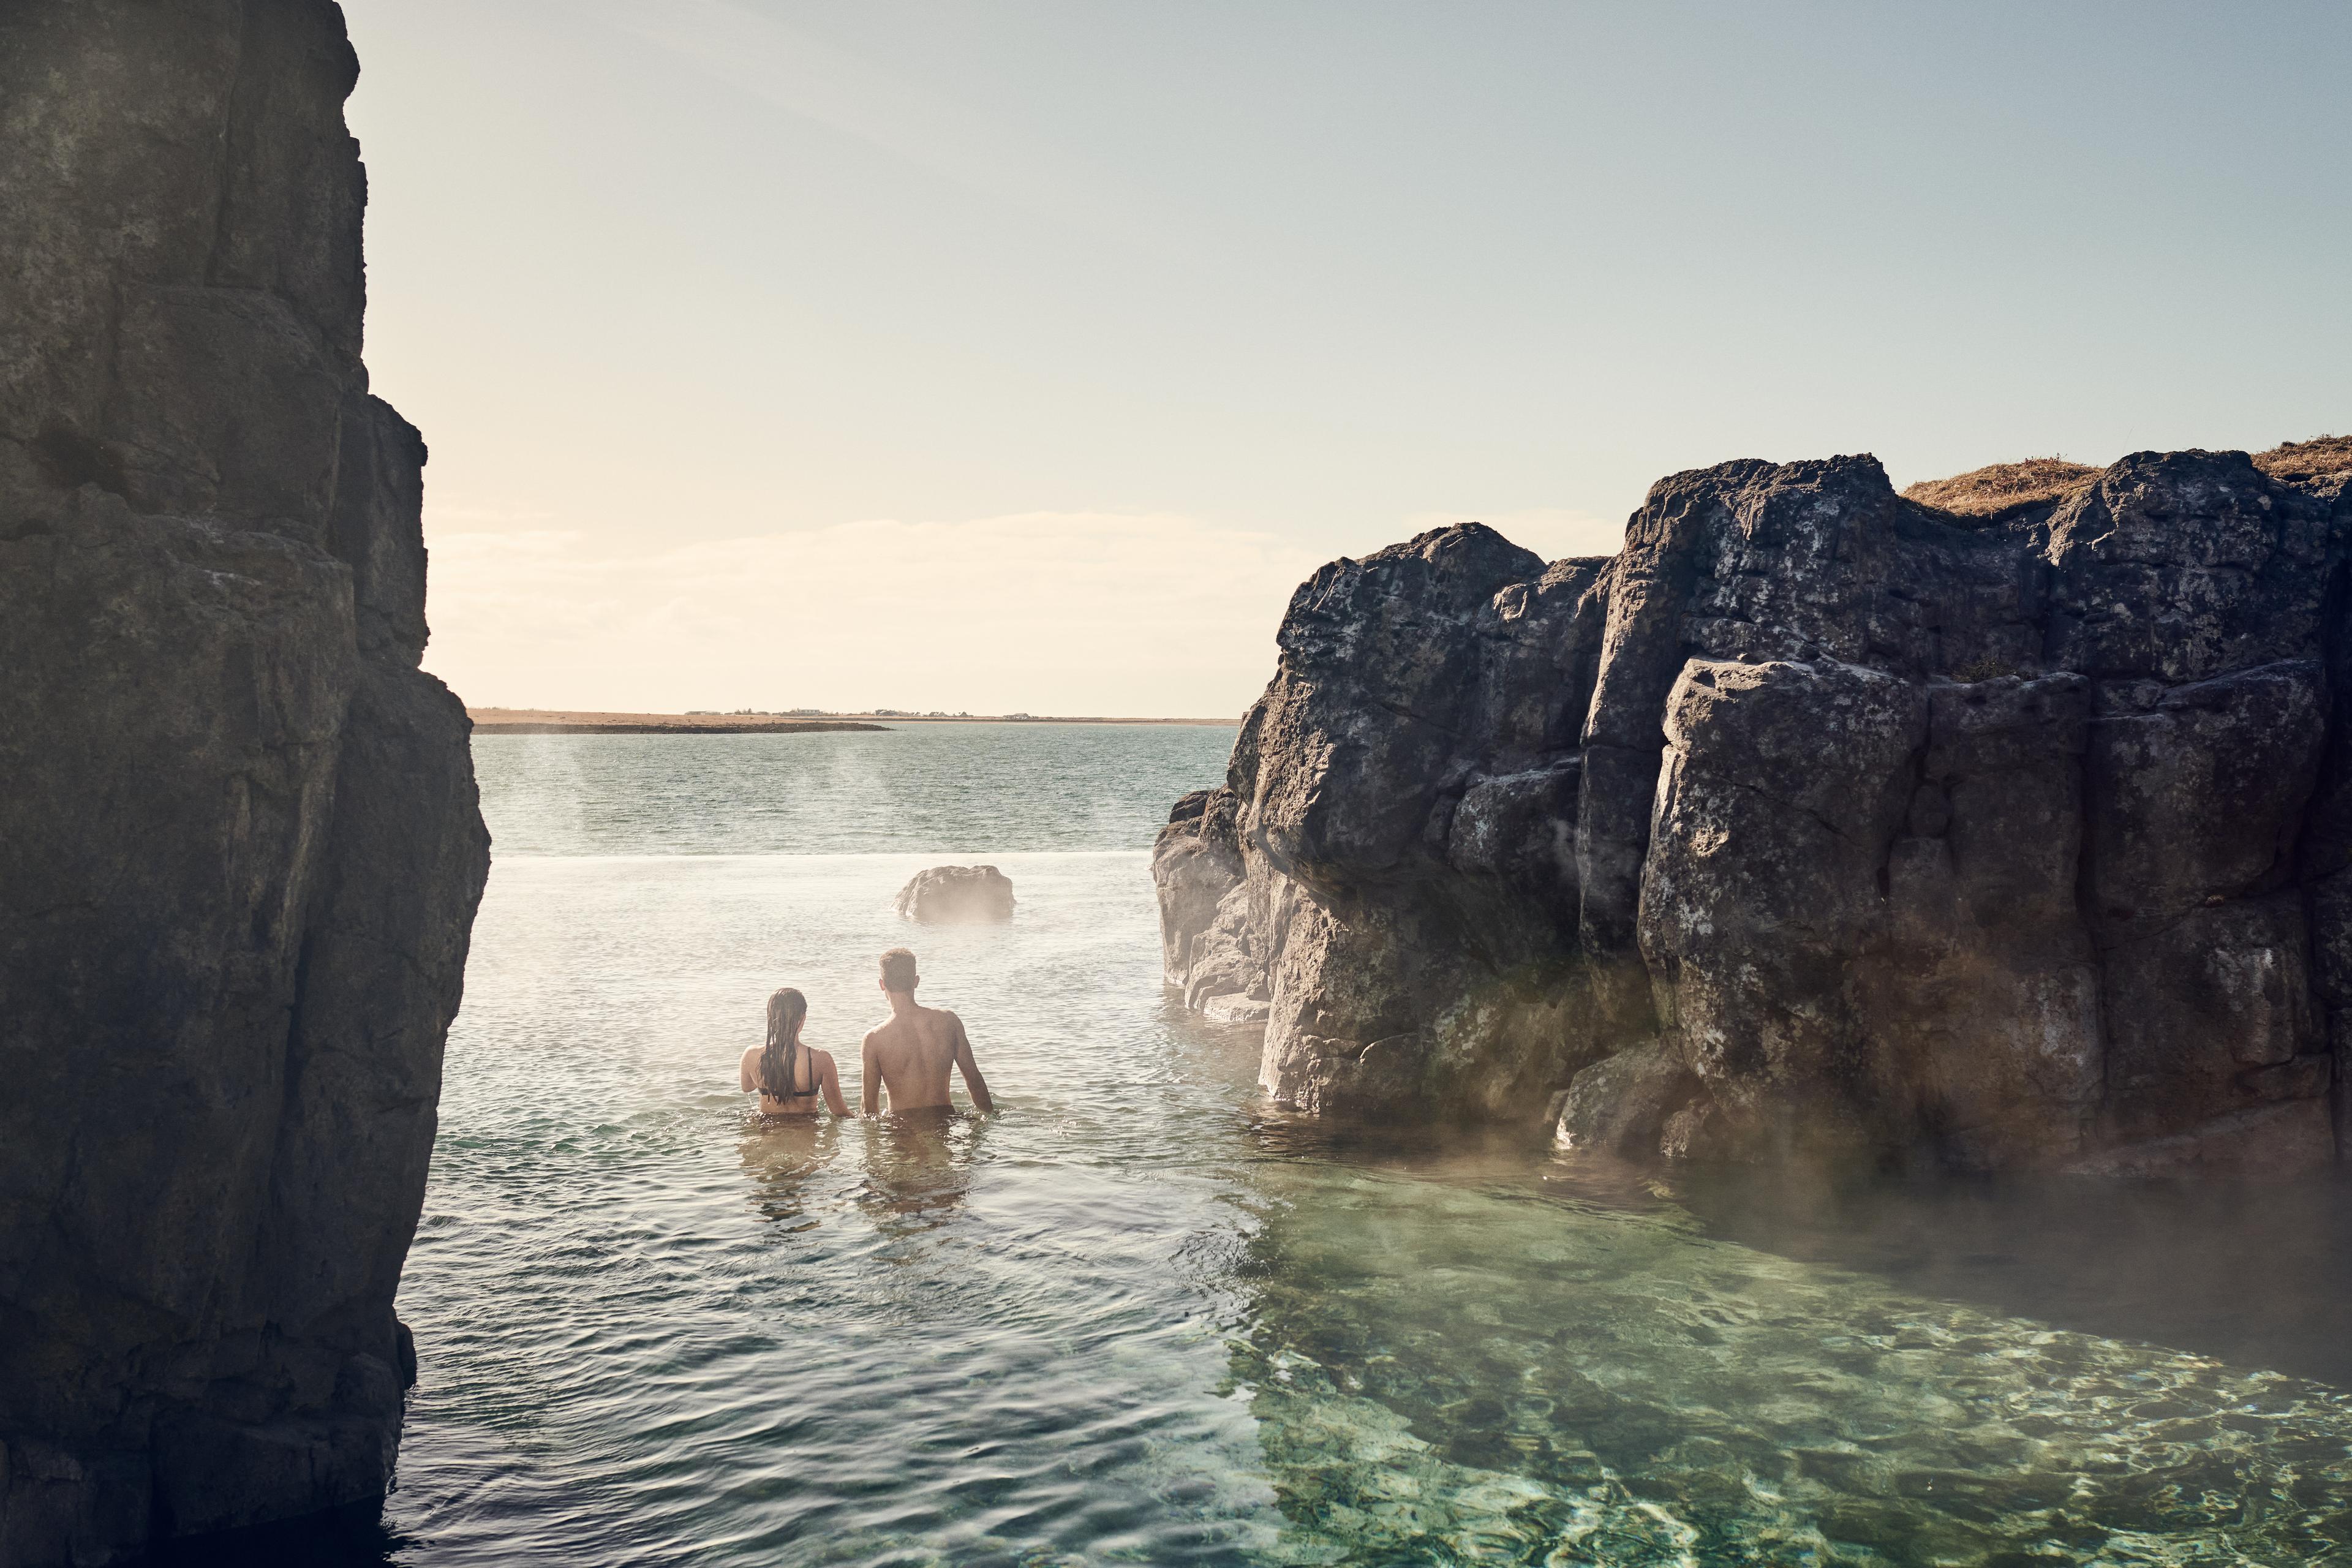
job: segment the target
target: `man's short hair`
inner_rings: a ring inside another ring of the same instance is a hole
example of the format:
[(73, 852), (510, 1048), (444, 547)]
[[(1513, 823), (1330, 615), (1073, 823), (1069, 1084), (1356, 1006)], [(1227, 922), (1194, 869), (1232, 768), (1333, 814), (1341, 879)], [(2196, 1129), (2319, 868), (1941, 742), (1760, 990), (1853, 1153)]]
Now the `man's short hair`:
[(908, 949), (900, 946), (887, 952), (880, 956), (881, 983), (886, 990), (910, 994), (919, 982), (916, 955)]

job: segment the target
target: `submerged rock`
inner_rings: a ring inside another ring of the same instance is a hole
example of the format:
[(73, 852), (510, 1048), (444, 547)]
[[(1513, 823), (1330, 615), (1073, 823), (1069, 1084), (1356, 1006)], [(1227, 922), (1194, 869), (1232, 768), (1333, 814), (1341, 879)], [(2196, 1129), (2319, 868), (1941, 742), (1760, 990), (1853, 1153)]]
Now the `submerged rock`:
[(1015, 903), (1012, 882), (992, 865), (936, 867), (919, 873), (898, 893), (894, 907), (900, 917), (926, 923), (988, 923), (1006, 921), (1013, 917)]
[(1797, 1153), (1885, 1158), (1925, 1148), (1960, 1166), (2296, 1168), (2333, 1157), (2337, 1044), (2352, 1035), (2352, 648), (2346, 633), (2352, 467), (2319, 442), (2274, 453), (2137, 453), (2103, 470), (1997, 471), (1896, 495), (1874, 458), (1731, 463), (1661, 480), (1613, 557), (1545, 563), (1471, 523), (1320, 570), (1291, 601), (1273, 682), (1243, 722), (1223, 787), (1180, 802), (1155, 853), (1169, 982), (1209, 1016), (1266, 1016), (1263, 1087), (1298, 1109), (1395, 1117), (1549, 1118), (1570, 1146), (1747, 1159)]
[(416, 1352), (393, 1310), (432, 1153), (442, 1054), (488, 860), (460, 704), (418, 666), (425, 637), (420, 437), (368, 387), (361, 360), (362, 173), (340, 110), (357, 71), (337, 8), (320, 0), (236, 6), (100, 1), (0, 8), (0, 1562), (102, 1563), (158, 1539), (247, 1525), (379, 1498), (390, 1474)]

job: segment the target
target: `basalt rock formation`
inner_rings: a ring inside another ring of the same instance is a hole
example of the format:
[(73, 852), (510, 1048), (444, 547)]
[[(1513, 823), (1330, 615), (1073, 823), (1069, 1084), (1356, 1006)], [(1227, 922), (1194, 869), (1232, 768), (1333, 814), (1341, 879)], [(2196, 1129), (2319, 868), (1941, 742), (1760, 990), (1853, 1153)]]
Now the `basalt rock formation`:
[(1659, 482), (1613, 558), (1544, 562), (1474, 523), (1325, 567), (1297, 592), (1280, 632), (1278, 672), (1241, 728), (1225, 786), (1179, 802), (1155, 855), (1169, 983), (1210, 1018), (1265, 1022), (1263, 1087), (1301, 1110), (1381, 1116), (1549, 1119), (1567, 1145), (1707, 1158), (1937, 1156), (1963, 1167), (2306, 1167), (2334, 1158), (2339, 1061), (2352, 1041), (2352, 648), (2346, 629), (2352, 455), (2324, 442), (2267, 453), (2139, 453), (2102, 470), (2045, 461), (1898, 496), (1874, 458), (1731, 463)]
[(926, 923), (989, 923), (1011, 921), (1016, 905), (1012, 881), (992, 865), (936, 867), (922, 870), (901, 889), (893, 906), (900, 917)]
[(393, 1309), (432, 1152), (443, 1047), (488, 861), (460, 704), (418, 666), (425, 638), (419, 435), (369, 391), (361, 356), (362, 172), (341, 111), (358, 70), (337, 8), (324, 0), (87, 0), (0, 7), (0, 1563), (105, 1563), (161, 1539), (251, 1524), (380, 1497), (391, 1468), (415, 1352)]

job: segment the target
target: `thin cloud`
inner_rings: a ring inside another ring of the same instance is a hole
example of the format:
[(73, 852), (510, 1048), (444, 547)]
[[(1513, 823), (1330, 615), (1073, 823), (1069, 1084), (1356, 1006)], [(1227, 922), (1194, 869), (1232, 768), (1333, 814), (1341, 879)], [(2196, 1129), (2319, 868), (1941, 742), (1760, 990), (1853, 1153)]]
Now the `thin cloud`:
[(951, 523), (875, 521), (641, 551), (614, 550), (569, 531), (431, 531), (433, 638), (427, 666), (476, 704), (677, 710), (685, 707), (873, 707), (1218, 717), (1238, 714), (1273, 670), (1273, 633), (1292, 591), (1320, 562), (1278, 537), (1178, 517), (1095, 513), (1028, 513)]

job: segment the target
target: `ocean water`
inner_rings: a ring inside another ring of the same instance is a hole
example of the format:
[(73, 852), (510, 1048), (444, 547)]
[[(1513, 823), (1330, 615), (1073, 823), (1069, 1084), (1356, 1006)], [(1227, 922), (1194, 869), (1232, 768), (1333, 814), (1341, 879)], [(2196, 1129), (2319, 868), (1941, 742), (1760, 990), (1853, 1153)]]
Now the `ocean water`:
[[(2352, 1231), (2339, 1191), (1933, 1184), (1841, 1188), (1567, 1163), (1508, 1137), (1341, 1129), (1286, 1119), (1255, 1095), (1255, 1034), (1186, 1019), (1160, 985), (1147, 845), (1173, 796), (1220, 778), (1231, 730), (949, 725), (870, 735), (481, 738), (475, 749), (497, 855), (448, 1063), (432, 1185), (400, 1300), (422, 1354), (396, 1492), (349, 1554), (406, 1564), (1857, 1564), (2352, 1563)], [(760, 1124), (734, 1080), (772, 987), (793, 984), (811, 999), (808, 1036), (855, 1073), (856, 1040), (882, 1014), (874, 956), (903, 941), (921, 956), (925, 999), (963, 1014), (1002, 1110), (993, 1119)], [(978, 860), (1005, 870), (1021, 902), (1010, 926), (919, 931), (891, 914), (896, 889), (924, 865)]]

